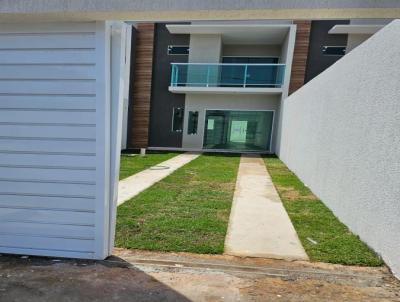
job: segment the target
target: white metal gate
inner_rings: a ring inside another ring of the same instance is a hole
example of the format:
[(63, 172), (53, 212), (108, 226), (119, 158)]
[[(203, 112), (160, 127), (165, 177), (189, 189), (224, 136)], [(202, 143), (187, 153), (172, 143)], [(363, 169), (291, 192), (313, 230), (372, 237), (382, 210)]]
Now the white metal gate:
[(80, 23), (0, 24), (0, 252), (25, 254), (102, 259), (110, 254), (113, 243), (116, 193), (114, 184), (118, 180), (121, 108), (123, 85), (122, 81), (125, 40), (121, 32), (125, 25), (117, 22), (90, 22)]

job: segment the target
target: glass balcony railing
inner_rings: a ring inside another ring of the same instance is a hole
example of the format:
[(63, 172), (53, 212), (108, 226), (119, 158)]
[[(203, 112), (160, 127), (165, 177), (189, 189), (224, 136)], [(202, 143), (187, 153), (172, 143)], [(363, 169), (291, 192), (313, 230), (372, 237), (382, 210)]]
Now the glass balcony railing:
[(225, 63), (208, 64), (198, 63), (172, 63), (171, 76), (171, 86), (176, 87), (233, 87), (246, 88), (250, 87), (267, 88), (280, 88), (283, 84), (285, 68), (285, 64), (247, 64)]

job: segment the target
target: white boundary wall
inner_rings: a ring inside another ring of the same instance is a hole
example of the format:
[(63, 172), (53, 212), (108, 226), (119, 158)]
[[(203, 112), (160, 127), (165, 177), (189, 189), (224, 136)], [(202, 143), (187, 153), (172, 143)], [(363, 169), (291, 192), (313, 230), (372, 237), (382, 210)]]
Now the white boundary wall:
[(122, 63), (124, 38), (117, 37), (117, 42), (111, 41), (112, 33), (124, 26), (120, 23), (110, 22), (79, 23), (0, 24), (0, 253), (9, 253), (102, 259), (109, 255), (112, 247), (116, 196), (114, 186), (119, 165), (118, 155), (121, 130), (118, 121), (121, 117), (122, 97), (120, 93), (123, 70), (111, 70), (111, 60)]
[(284, 101), (283, 124), (280, 157), (342, 221), (364, 241), (380, 254), (396, 275), (400, 277), (400, 21), (396, 20), (369, 39)]

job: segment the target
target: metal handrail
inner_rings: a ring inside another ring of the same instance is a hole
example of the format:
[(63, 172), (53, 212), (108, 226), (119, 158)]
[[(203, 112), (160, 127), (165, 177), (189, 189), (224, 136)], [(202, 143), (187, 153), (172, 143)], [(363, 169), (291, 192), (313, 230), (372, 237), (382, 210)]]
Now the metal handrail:
[[(285, 69), (286, 64), (280, 63), (267, 63), (263, 64), (259, 63), (206, 63), (171, 63), (171, 86), (174, 87), (180, 86), (209, 87), (256, 87), (254, 86), (263, 87), (281, 87), (283, 84)], [(227, 66), (240, 67), (239, 72), (242, 76), (231, 77), (231, 78), (223, 76), (223, 67)], [(266, 78), (256, 77), (260, 75), (253, 76), (249, 73), (250, 67), (274, 67), (277, 69), (266, 69)], [(201, 70), (190, 69), (190, 66), (202, 66)], [(272, 74), (268, 74), (268, 72), (272, 72)]]
[(229, 65), (240, 66), (244, 66), (248, 65), (253, 66), (284, 66), (287, 64), (281, 63), (264, 63), (266, 64), (260, 63), (176, 63), (172, 62), (171, 65), (206, 65), (225, 66)]

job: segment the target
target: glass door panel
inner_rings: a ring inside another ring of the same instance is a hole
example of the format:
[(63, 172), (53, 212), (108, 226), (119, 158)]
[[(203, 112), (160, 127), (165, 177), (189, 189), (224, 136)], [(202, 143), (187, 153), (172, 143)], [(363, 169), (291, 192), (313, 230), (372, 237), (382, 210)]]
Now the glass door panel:
[[(276, 81), (278, 68), (277, 66), (263, 65), (248, 65), (245, 71), (245, 66), (227, 65), (222, 68), (221, 73), (221, 83), (226, 83), (222, 86), (243, 86), (245, 82), (245, 87), (276, 87)], [(276, 57), (236, 57), (223, 57), (222, 63), (239, 64), (277, 64), (280, 60)]]
[(212, 149), (217, 148), (217, 146), (222, 145), (226, 143), (225, 128), (226, 123), (225, 122), (225, 117), (224, 115), (216, 114), (210, 114), (207, 119), (206, 122), (205, 133), (205, 137), (204, 144), (208, 146), (207, 148)]
[(230, 136), (229, 141), (233, 143), (244, 143), (246, 142), (247, 132), (247, 123), (249, 123), (245, 120), (233, 120), (231, 123)]
[(240, 111), (218, 110), (206, 110), (206, 123), (203, 147), (206, 149), (233, 150), (244, 151), (269, 151), (270, 147), (273, 124), (273, 111)]

